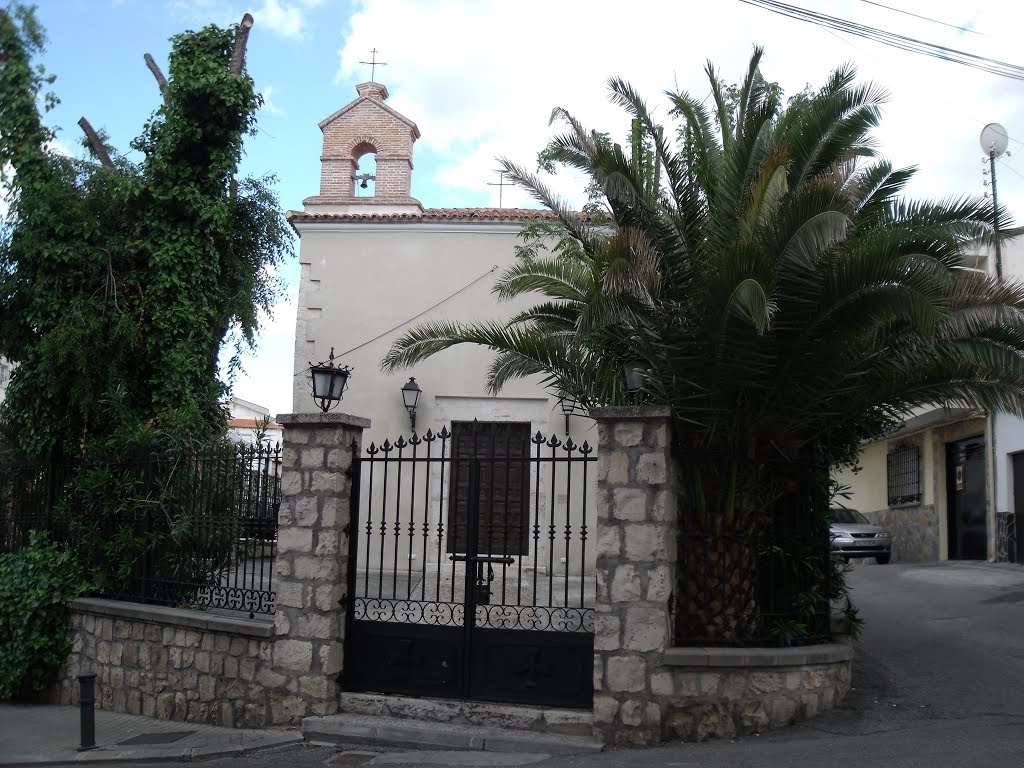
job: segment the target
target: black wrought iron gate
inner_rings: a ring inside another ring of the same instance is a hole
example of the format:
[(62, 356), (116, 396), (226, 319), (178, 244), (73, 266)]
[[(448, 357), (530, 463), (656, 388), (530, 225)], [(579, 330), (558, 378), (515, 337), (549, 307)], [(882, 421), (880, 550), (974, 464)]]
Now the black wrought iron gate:
[(350, 529), (350, 568), (343, 689), (349, 690), (587, 708), (592, 706), (594, 559), (588, 536), (594, 530), (592, 498), (588, 498), (596, 457), (591, 446), (530, 434), (529, 423), (453, 422), (452, 428), (368, 447), (356, 465), (353, 508), (359, 512)]

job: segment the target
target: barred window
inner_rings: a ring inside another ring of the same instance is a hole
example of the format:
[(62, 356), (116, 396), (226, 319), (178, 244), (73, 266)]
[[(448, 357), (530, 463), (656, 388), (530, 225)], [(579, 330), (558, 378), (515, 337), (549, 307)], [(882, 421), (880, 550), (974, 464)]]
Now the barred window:
[(917, 445), (909, 443), (899, 443), (889, 451), (887, 458), (887, 474), (888, 506), (894, 506), (912, 504), (919, 504), (921, 500), (920, 461), (920, 450)]

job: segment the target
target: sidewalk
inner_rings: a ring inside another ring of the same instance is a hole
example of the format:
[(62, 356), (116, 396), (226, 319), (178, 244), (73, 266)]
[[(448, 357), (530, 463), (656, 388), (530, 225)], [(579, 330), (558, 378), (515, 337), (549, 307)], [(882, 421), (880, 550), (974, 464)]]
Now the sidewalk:
[(238, 754), (303, 741), (299, 729), (234, 729), (121, 714), (95, 710), (96, 749), (80, 753), (80, 708), (68, 706), (21, 706), (2, 704), (0, 708), (0, 766), (27, 766), (173, 760), (186, 760)]

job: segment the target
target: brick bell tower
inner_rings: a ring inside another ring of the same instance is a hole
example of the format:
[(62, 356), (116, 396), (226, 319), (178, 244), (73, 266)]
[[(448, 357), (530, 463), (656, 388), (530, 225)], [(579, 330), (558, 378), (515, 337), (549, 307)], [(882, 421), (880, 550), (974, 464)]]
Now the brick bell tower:
[(320, 194), (303, 200), (306, 213), (423, 213), (422, 204), (410, 195), (413, 145), (420, 135), (416, 124), (384, 103), (390, 94), (383, 84), (371, 81), (356, 85), (357, 98), (318, 124), (324, 136), (321, 163)]

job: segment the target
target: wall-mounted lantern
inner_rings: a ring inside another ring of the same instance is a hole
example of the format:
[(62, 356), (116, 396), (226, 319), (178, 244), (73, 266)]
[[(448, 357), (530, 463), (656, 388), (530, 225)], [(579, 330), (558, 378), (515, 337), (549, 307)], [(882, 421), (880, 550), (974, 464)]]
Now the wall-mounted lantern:
[(416, 411), (419, 399), (422, 392), (414, 377), (410, 377), (409, 381), (403, 386), (401, 390), (405, 407), (408, 412), (410, 417), (412, 430), (415, 431), (416, 425)]
[(312, 388), (312, 395), (319, 408), (325, 413), (338, 404), (342, 399), (344, 391), (348, 388), (348, 381), (353, 369), (348, 366), (340, 367), (335, 365), (335, 358), (332, 346), (328, 362), (322, 362), (315, 365), (310, 363), (310, 368)]
[(563, 392), (559, 400), (562, 412), (565, 418), (565, 431), (568, 436), (570, 430), (570, 416), (576, 412), (578, 402), (575, 396)]
[(644, 362), (637, 358), (632, 358), (624, 361), (621, 368), (621, 376), (624, 390), (627, 400), (631, 400), (635, 398), (636, 394), (642, 386), (647, 368)]

